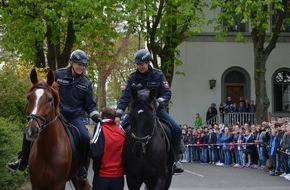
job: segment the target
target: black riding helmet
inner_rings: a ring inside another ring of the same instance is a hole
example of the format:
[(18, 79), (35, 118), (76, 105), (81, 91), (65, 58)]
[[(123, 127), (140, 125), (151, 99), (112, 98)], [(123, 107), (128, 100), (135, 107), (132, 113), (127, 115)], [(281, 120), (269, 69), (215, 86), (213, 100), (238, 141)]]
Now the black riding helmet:
[(88, 63), (88, 57), (86, 53), (84, 51), (77, 49), (78, 50), (74, 50), (71, 54), (70, 57), (70, 61), (78, 63), (83, 63), (81, 64), (87, 65)]
[(134, 61), (135, 64), (146, 63), (147, 63), (152, 60), (152, 58), (150, 52), (146, 49), (142, 49), (138, 50), (135, 54)]

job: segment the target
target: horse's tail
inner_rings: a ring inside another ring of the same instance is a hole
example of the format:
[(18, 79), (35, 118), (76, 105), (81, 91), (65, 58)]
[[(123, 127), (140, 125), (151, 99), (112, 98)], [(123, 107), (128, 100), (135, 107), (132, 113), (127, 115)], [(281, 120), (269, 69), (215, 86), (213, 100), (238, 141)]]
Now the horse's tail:
[(92, 187), (88, 181), (89, 180), (84, 181), (76, 180), (78, 179), (74, 178), (72, 180), (73, 185), (75, 188), (75, 190), (92, 190)]

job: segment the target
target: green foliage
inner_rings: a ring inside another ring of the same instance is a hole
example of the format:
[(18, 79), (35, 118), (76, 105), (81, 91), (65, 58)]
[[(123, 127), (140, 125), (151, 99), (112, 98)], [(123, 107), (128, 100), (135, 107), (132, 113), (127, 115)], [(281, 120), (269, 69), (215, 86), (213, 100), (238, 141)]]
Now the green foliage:
[[(92, 0), (29, 0), (9, 0), (8, 6), (0, 8), (0, 24), (1, 22), (0, 32), (3, 36), (0, 38), (2, 47), (6, 50), (19, 55), (19, 56), (27, 61), (33, 62), (36, 56), (35, 54), (38, 45), (47, 52), (47, 46), (48, 40), (56, 47), (55, 51), (61, 51), (59, 53), (63, 53), (62, 51), (71, 51), (71, 47), (67, 47), (68, 39), (73, 41), (73, 46), (81, 46), (82, 43), (93, 43), (93, 41), (97, 40), (101, 43), (105, 39), (106, 45), (117, 34), (112, 24), (120, 18), (120, 12), (116, 11), (118, 7), (117, 1), (112, 1), (102, 0), (98, 1)], [(68, 31), (68, 24), (69, 22), (73, 24), (73, 28)], [(74, 34), (75, 38), (70, 37)], [(59, 58), (59, 54), (55, 58)], [(69, 37), (69, 32), (71, 32)]]
[(6, 119), (2, 117), (0, 117), (0, 137), (1, 135), (0, 142), (1, 146), (0, 147), (0, 166), (1, 170), (0, 177), (0, 183), (1, 189), (10, 190), (14, 190), (18, 188), (20, 183), (27, 179), (27, 172), (19, 172), (13, 173), (8, 170), (9, 169), (4, 169), (8, 161), (9, 162), (10, 162), (12, 158), (16, 156), (18, 151), (21, 150), (21, 147), (23, 135), (23, 129), (18, 126), (22, 126), (19, 123), (15, 122), (11, 122), (11, 120)]
[[(142, 2), (138, 1), (123, 0), (125, 5), (125, 9), (129, 16), (126, 20), (128, 21), (128, 25), (132, 27), (134, 32), (140, 32), (145, 40), (149, 50), (153, 56), (153, 64), (155, 68), (160, 68), (167, 77), (167, 80), (171, 83), (173, 76), (174, 67), (180, 63), (177, 58), (178, 53), (178, 46), (183, 42), (186, 37), (193, 37), (195, 33), (201, 32), (201, 27), (204, 23), (205, 16), (203, 10), (206, 6), (205, 1), (187, 0), (147, 0)], [(160, 57), (161, 66), (157, 61)]]
[(28, 74), (26, 67), (21, 67), (21, 65), (6, 64), (0, 71), (0, 87), (1, 85), (0, 92), (0, 117), (8, 118), (12, 121), (17, 120), (23, 123), (26, 122), (26, 95), (28, 88), (30, 84)]
[[(222, 0), (211, 0), (211, 7), (210, 5), (211, 10), (218, 10), (218, 16), (208, 22), (211, 23), (216, 22), (215, 30), (224, 34), (219, 35), (219, 39), (226, 37), (228, 33), (228, 29), (234, 24), (234, 20), (240, 24), (250, 23), (252, 29), (259, 31), (267, 31), (272, 24), (269, 19), (273, 15), (284, 9), (283, 6), (283, 0), (241, 0), (226, 1)], [(243, 40), (241, 34), (237, 32), (237, 41)]]

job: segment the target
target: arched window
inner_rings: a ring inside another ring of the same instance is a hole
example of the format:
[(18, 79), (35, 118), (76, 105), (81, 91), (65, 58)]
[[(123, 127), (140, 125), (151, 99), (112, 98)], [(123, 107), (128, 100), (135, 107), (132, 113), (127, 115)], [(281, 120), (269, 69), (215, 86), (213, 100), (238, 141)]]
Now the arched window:
[(274, 112), (290, 112), (290, 70), (286, 69), (282, 70), (280, 70), (274, 74), (273, 84), (274, 86)]

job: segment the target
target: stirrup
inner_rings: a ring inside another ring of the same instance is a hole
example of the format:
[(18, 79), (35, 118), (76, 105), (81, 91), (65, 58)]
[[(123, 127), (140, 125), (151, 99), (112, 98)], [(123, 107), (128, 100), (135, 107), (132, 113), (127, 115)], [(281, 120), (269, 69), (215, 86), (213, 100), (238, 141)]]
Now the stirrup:
[[(181, 175), (184, 171), (183, 164), (182, 166), (181, 162), (177, 161), (175, 162), (174, 162), (171, 169), (172, 173), (172, 174)], [(177, 167), (177, 165), (181, 166), (181, 167), (177, 169), (180, 169), (180, 172), (174, 172)]]
[(14, 172), (18, 171), (16, 170), (23, 171), (26, 169), (26, 165), (23, 165), (22, 160), (22, 158), (14, 157), (16, 158), (11, 159), (15, 161), (12, 161), (6, 164), (6, 168), (13, 172)]

